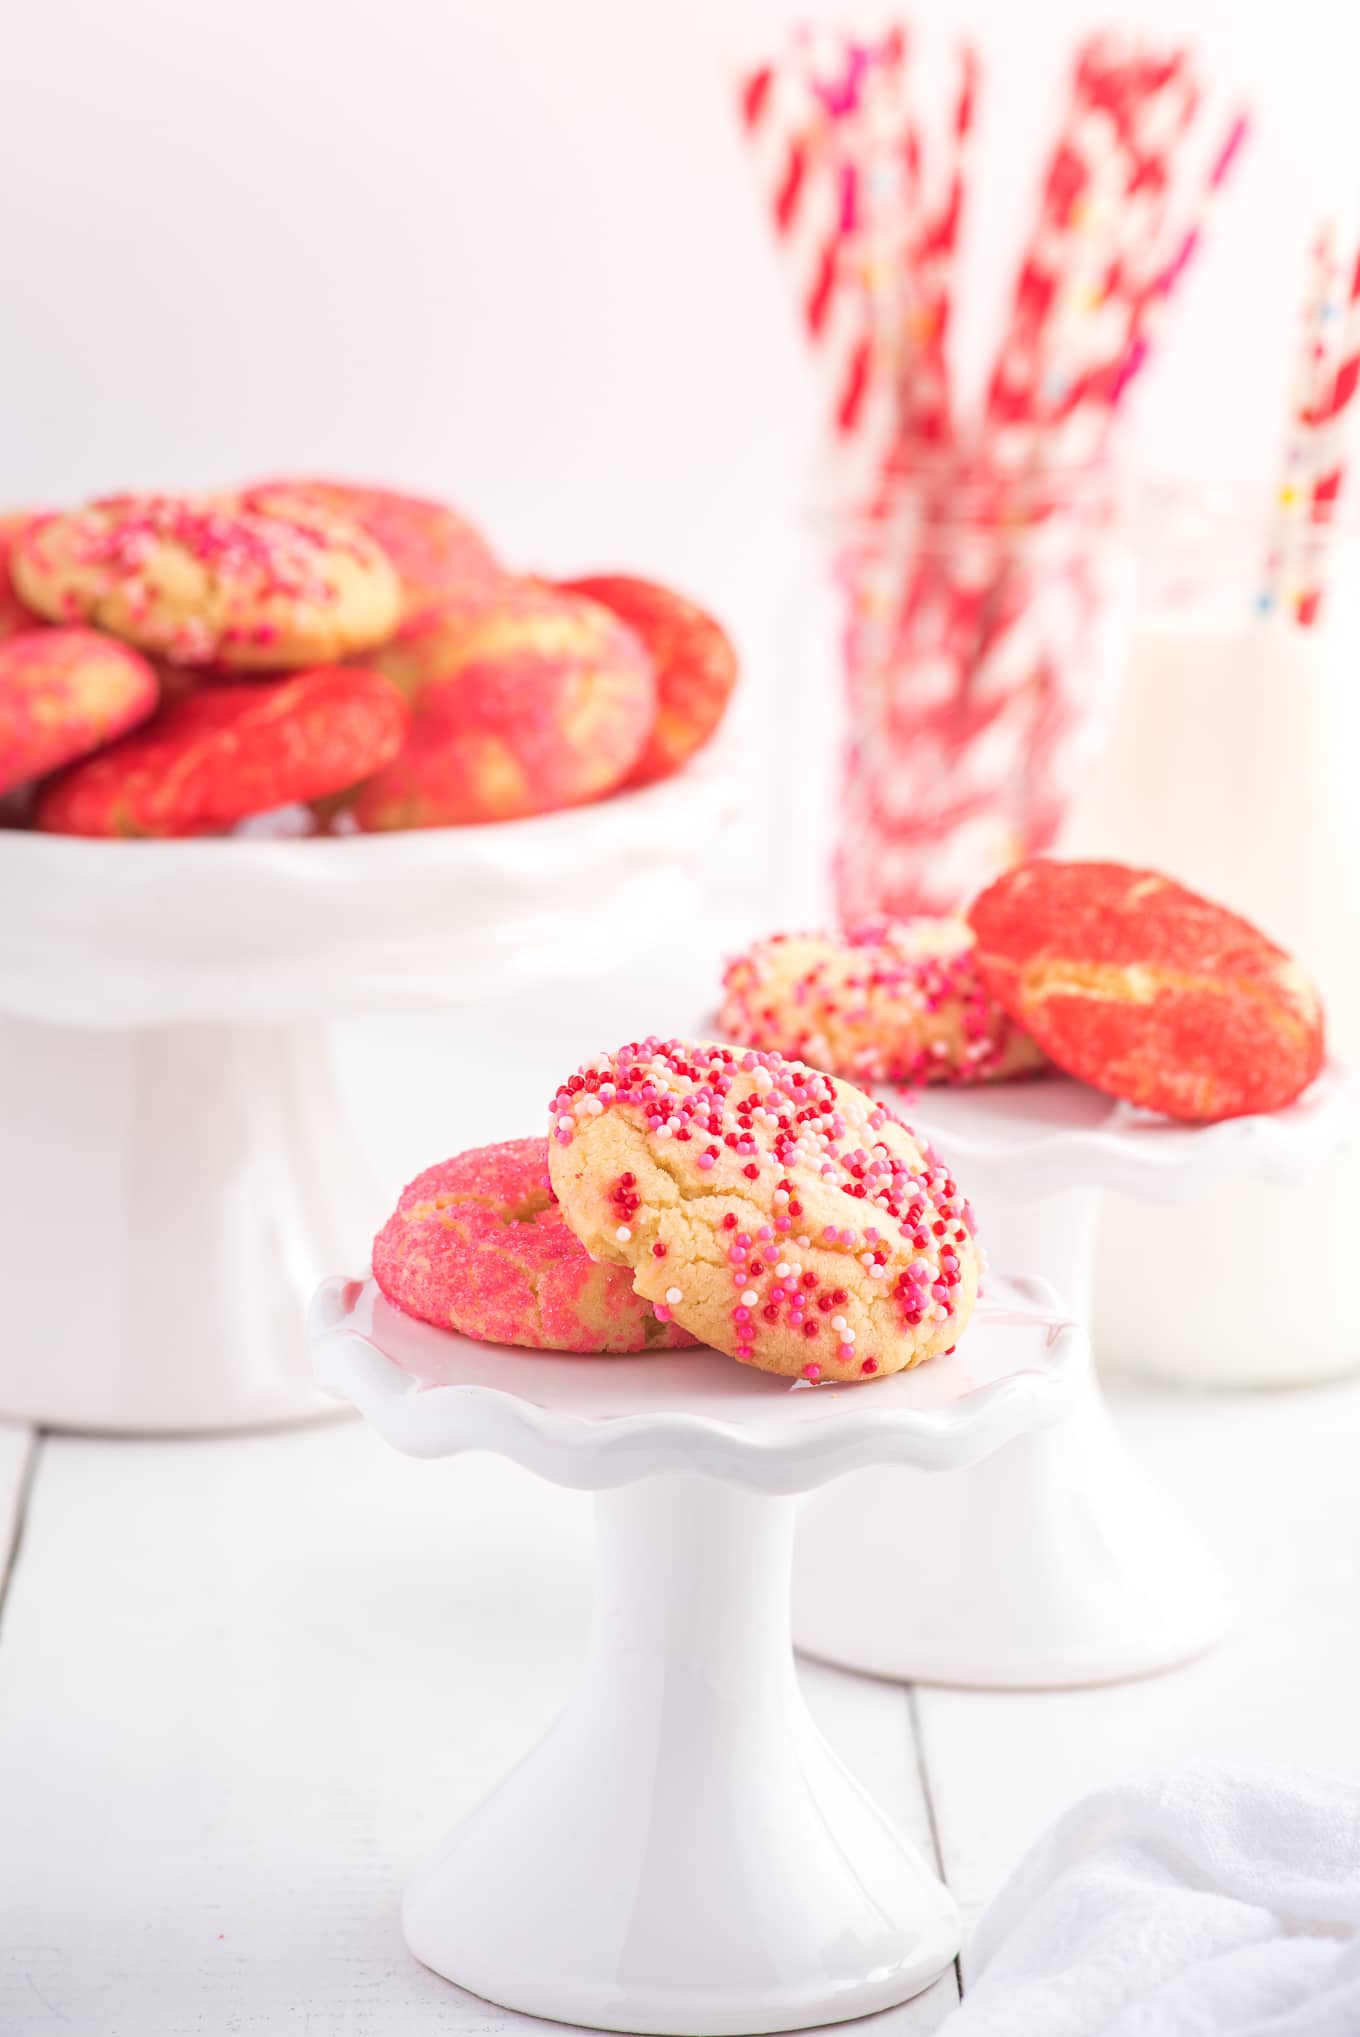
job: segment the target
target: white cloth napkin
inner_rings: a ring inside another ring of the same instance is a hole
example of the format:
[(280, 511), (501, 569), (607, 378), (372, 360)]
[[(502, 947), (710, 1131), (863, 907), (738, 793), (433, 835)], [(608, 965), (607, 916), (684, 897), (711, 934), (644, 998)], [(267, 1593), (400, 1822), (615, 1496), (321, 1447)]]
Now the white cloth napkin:
[(1070, 1809), (1029, 1854), (983, 1914), (966, 1964), (970, 1982), (963, 2003), (944, 2024), (940, 2037), (1360, 2037), (1360, 1788), (1346, 1782), (1203, 1765), (1171, 1778), (1098, 1792)]

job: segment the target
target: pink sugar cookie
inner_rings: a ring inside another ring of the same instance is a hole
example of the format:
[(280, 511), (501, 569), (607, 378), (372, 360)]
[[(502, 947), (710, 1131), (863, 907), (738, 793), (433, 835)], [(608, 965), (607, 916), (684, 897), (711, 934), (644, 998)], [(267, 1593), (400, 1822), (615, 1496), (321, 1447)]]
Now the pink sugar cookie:
[(157, 705), (157, 677), (147, 660), (130, 648), (98, 632), (85, 629), (33, 628), (0, 640), (0, 794), (7, 793), (97, 751), (147, 720)]
[(662, 1321), (634, 1290), (625, 1268), (595, 1263), (565, 1223), (549, 1185), (546, 1140), (531, 1137), (473, 1149), (427, 1169), (403, 1190), (396, 1210), (374, 1242), (373, 1274), (385, 1297), (406, 1313), (478, 1340), (581, 1354), (629, 1354), (688, 1346), (696, 1341), (675, 1322)]

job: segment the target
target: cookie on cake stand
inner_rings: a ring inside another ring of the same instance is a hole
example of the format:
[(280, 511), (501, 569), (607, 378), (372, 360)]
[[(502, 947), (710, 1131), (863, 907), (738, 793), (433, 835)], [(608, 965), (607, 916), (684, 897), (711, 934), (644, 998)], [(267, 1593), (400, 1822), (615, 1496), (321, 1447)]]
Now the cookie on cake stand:
[[(999, 1688), (1072, 1686), (1140, 1675), (1181, 1663), (1219, 1640), (1229, 1620), (1229, 1598), (1218, 1564), (1128, 1455), (1112, 1424), (1087, 1354), (1071, 1405), (1061, 1423), (949, 1478), (925, 1480), (911, 1470), (878, 1469), (822, 1490), (808, 1502), (800, 1524), (794, 1598), (795, 1635), (804, 1652), (853, 1669), (902, 1679)], [(1346, 1141), (1351, 1121), (1346, 1080), (1331, 1065), (1284, 1110), (1196, 1126), (1153, 1116), (1056, 1073), (1006, 1086), (931, 1089), (893, 1096), (894, 1105), (965, 1181), (978, 1212), (979, 1234), (994, 1264), (1023, 1265), (1051, 1284), (1079, 1321), (1090, 1321), (1096, 1236), (1102, 1199), (1107, 1192), (1166, 1203), (1188, 1202), (1237, 1177), (1300, 1181)], [(836, 1554), (848, 1546), (861, 1553), (849, 1571)]]
[[(954, 1474), (1064, 1414), (1085, 1367), (1085, 1340), (1037, 1281), (999, 1282), (953, 1353), (888, 1377), (838, 1385), (794, 1384), (704, 1349), (627, 1359), (569, 1357), (480, 1344), (401, 1315), (368, 1282), (328, 1280), (309, 1319), (317, 1376), (402, 1452), (427, 1458), (491, 1449), (556, 1483), (598, 1494), (595, 1632), (585, 1680), (556, 1727), (459, 1828), (406, 1894), (402, 1920), (409, 1949), (432, 1970), (491, 2001), (524, 2013), (608, 2030), (730, 2036), (834, 2023), (895, 2005), (926, 1988), (955, 1958), (960, 1928), (952, 1898), (825, 1747), (804, 1706), (793, 1667), (788, 1605), (796, 1494), (877, 1464)], [(863, 1552), (840, 1552), (848, 1575)]]

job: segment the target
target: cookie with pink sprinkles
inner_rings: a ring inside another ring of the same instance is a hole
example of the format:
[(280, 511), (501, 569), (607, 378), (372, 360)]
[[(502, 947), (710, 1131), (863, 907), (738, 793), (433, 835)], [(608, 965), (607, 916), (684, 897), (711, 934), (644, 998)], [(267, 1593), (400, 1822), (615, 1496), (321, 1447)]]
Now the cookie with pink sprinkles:
[(704, 1343), (750, 1366), (811, 1382), (861, 1381), (897, 1372), (951, 1349), (969, 1322), (978, 1289), (980, 1258), (971, 1206), (947, 1167), (888, 1108), (846, 1082), (770, 1052), (650, 1037), (584, 1064), (553, 1096), (549, 1125), (549, 1170), (564, 1218), (593, 1258), (630, 1269), (635, 1292)]
[(920, 917), (871, 923), (841, 935), (776, 934), (755, 943), (727, 966), (718, 1025), (723, 1036), (744, 1045), (790, 1055), (855, 1081), (910, 1085), (994, 1082), (1036, 1072), (1046, 1064), (1040, 1047), (989, 993), (976, 967), (973, 930), (961, 919)]
[(403, 605), (394, 567), (368, 532), (319, 506), (281, 501), (261, 510), (232, 497), (145, 495), (107, 497), (74, 512), (32, 517), (14, 542), (10, 570), (19, 597), (42, 618), (70, 625), (87, 623), (179, 665), (273, 672), (335, 663), (387, 641), (397, 626)]
[(403, 1190), (397, 1208), (375, 1240), (372, 1258), (374, 1277), (385, 1297), (409, 1315), (478, 1340), (580, 1354), (631, 1354), (692, 1344), (677, 1322), (657, 1315), (618, 1266), (595, 1264), (565, 1223), (549, 1187), (546, 1143), (540, 1136), (470, 1150), (425, 1170)]

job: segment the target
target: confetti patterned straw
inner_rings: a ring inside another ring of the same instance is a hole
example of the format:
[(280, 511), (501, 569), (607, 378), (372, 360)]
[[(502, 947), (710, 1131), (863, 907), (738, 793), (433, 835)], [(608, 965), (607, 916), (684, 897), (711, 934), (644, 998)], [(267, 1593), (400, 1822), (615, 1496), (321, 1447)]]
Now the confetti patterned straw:
[(1315, 235), (1310, 252), (1308, 275), (1288, 413), (1288, 428), (1261, 594), (1257, 602), (1260, 613), (1269, 614), (1288, 599), (1298, 540), (1298, 518), (1308, 488), (1304, 466), (1308, 417), (1321, 401), (1327, 362), (1327, 323), (1333, 314), (1338, 272), (1335, 224), (1324, 220)]
[(1300, 582), (1294, 600), (1294, 617), (1302, 627), (1312, 627), (1317, 621), (1324, 595), (1327, 564), (1346, 474), (1347, 442), (1352, 421), (1351, 413), (1360, 379), (1360, 252), (1358, 248), (1351, 264), (1339, 343), (1333, 360), (1324, 368), (1322, 392), (1303, 419), (1308, 435), (1307, 467), (1310, 476), (1303, 534)]

